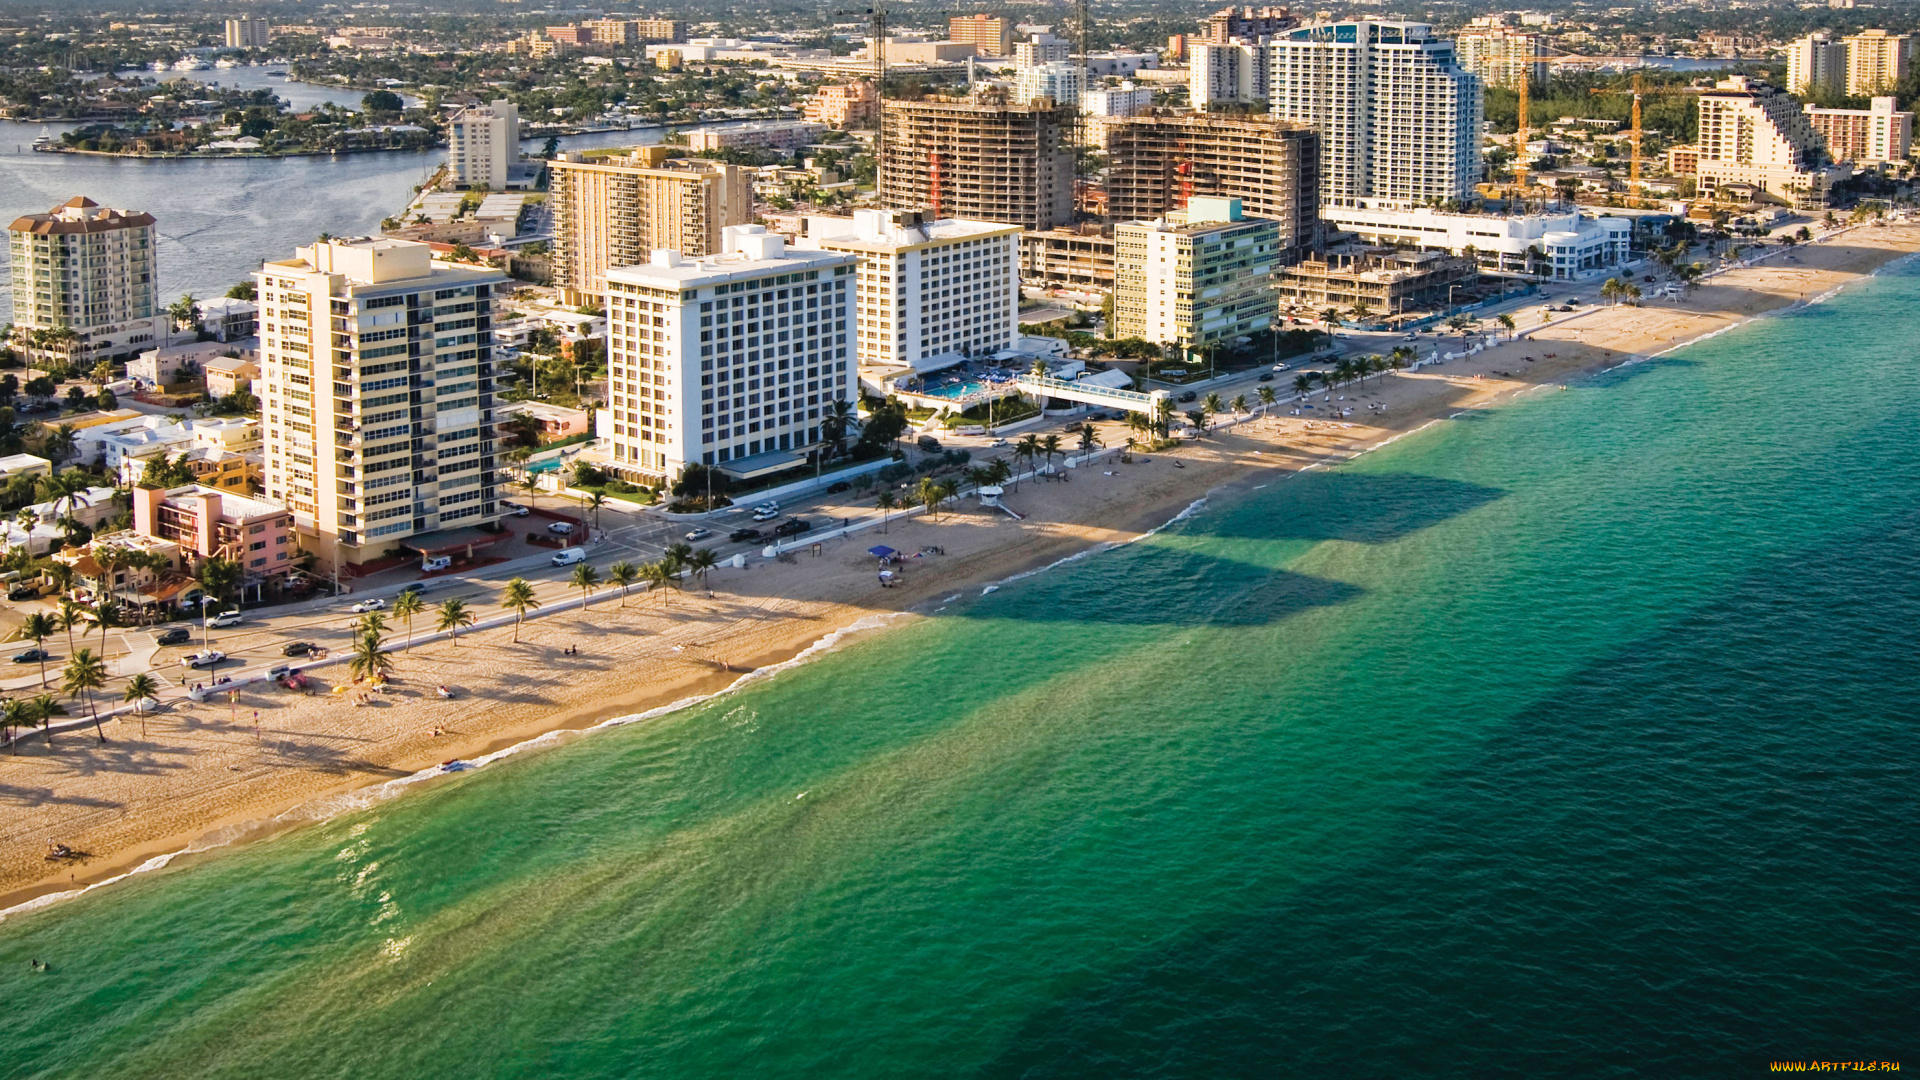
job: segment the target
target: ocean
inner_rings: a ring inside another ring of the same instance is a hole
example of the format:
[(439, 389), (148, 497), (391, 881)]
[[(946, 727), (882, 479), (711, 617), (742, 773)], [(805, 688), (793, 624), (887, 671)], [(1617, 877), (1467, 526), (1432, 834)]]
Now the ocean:
[(10, 1021), (2, 1074), (37, 1077), (721, 1077), (1734, 1076), (1766, 1071), (1769, 1060), (1897, 1060), (1915, 1045), (1920, 873), (1920, 550), (1919, 269), (1909, 266), (1672, 353), (1436, 424), (1341, 466), (1241, 484), (1151, 538), (1008, 583), (685, 710), (528, 753), (266, 841), (220, 850), (0, 923), (0, 996)]

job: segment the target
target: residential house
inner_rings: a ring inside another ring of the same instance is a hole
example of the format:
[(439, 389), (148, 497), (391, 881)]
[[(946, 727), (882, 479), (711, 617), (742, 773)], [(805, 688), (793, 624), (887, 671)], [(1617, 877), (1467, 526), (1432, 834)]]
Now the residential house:
[(206, 361), (203, 367), (208, 395), (214, 398), (224, 397), (235, 393), (244, 385), (248, 386), (259, 378), (260, 370), (256, 360), (238, 357), (219, 356)]

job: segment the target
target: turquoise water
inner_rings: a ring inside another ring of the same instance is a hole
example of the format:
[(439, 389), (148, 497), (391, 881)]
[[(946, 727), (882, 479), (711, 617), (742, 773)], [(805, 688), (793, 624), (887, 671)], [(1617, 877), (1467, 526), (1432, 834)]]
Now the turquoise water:
[(0, 996), (9, 1017), (5, 1074), (42, 1077), (586, 1077), (1750, 1075), (1774, 1058), (1897, 1059), (1914, 1045), (1913, 973), (1920, 968), (1920, 792), (1920, 560), (1917, 556), (1920, 276), (1906, 270), (1663, 358), (1428, 429), (1346, 466), (1231, 494), (1157, 537), (1022, 581), (698, 708), (515, 758), (354, 815), (129, 881), (0, 926)]

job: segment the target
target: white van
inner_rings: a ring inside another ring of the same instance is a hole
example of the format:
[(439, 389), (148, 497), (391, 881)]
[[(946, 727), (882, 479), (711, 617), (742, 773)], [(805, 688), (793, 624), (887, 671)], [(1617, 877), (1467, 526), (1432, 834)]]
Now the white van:
[(433, 572), (448, 569), (451, 565), (451, 556), (437, 556), (433, 557), (424, 557), (422, 563), (422, 572)]
[(574, 548), (558, 552), (552, 556), (551, 563), (555, 566), (564, 566), (576, 564), (584, 561), (586, 557), (584, 549)]

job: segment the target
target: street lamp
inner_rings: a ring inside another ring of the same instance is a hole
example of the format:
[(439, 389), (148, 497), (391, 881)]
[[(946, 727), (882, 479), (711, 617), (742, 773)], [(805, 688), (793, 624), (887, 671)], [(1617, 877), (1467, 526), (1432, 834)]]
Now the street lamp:
[(202, 610), (203, 628), (203, 652), (210, 648), (210, 634), (208, 606), (214, 602), (216, 598), (203, 593), (199, 602)]

